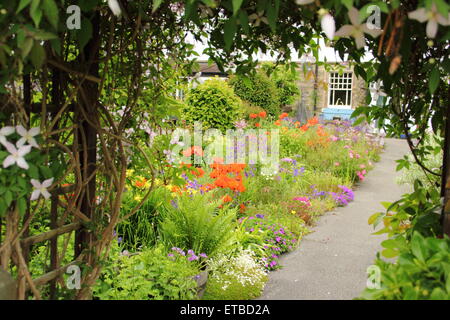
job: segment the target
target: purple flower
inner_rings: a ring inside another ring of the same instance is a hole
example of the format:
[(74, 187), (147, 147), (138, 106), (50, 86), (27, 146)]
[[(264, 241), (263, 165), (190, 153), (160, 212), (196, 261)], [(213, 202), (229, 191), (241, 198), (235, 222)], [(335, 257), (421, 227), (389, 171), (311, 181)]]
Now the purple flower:
[(263, 219), (264, 219), (264, 215), (260, 214), (256, 214), (256, 218)]
[(204, 253), (202, 253), (198, 255), (200, 256), (198, 257), (205, 258), (205, 259), (209, 257)]

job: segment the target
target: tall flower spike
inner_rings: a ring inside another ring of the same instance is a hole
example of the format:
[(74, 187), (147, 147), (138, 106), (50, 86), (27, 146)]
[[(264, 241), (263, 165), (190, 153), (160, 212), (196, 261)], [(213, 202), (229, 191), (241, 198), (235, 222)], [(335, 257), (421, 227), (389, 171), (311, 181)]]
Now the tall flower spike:
[(46, 180), (41, 183), (40, 181), (33, 179), (30, 180), (30, 181), (34, 188), (30, 200), (33, 201), (38, 199), (41, 194), (45, 199), (46, 199), (50, 198), (51, 194), (48, 192), (47, 188), (48, 188), (52, 185), (54, 178), (51, 178)]
[(10, 155), (5, 158), (3, 162), (3, 167), (6, 168), (14, 164), (16, 164), (21, 168), (27, 170), (29, 167), (28, 163), (25, 161), (24, 156), (30, 152), (31, 150), (31, 145), (22, 146), (17, 149), (14, 145), (8, 142), (5, 144), (5, 147), (10, 154)]
[(354, 38), (358, 49), (365, 47), (365, 40), (364, 33), (368, 34), (375, 38), (379, 36), (382, 32), (381, 30), (373, 29), (369, 29), (366, 23), (361, 23), (359, 16), (359, 12), (356, 8), (352, 7), (348, 13), (350, 19), (351, 25), (344, 25), (337, 31), (335, 35), (339, 37), (348, 37), (350, 36)]
[(38, 135), (40, 132), (40, 128), (38, 127), (34, 127), (29, 130), (26, 129), (22, 126), (20, 125), (15, 127), (17, 132), (21, 137), (16, 143), (17, 147), (21, 147), (27, 143), (33, 147), (38, 148), (39, 148), (39, 146), (36, 141), (34, 137)]
[(0, 129), (0, 143), (4, 145), (7, 143), (8, 143), (6, 137), (14, 133), (15, 129), (15, 128), (11, 126), (7, 126)]
[(408, 13), (408, 18), (416, 20), (422, 23), (428, 21), (426, 28), (426, 33), (429, 38), (435, 38), (438, 28), (438, 24), (445, 26), (450, 26), (450, 12), (446, 18), (440, 13), (438, 11), (436, 6), (434, 2), (433, 3), (430, 10), (428, 10), (425, 8), (419, 8), (416, 10)]

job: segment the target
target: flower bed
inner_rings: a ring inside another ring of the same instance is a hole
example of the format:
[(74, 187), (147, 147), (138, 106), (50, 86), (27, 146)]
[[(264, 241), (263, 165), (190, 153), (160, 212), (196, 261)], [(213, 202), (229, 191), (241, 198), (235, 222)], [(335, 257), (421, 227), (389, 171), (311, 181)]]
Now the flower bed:
[[(189, 270), (194, 277), (208, 269), (208, 279), (203, 299), (253, 299), (262, 293), (268, 272), (282, 267), (279, 257), (284, 253), (295, 249), (303, 237), (321, 214), (336, 207), (348, 205), (355, 197), (353, 190), (357, 184), (364, 180), (367, 173), (378, 159), (382, 147), (375, 136), (367, 134), (364, 127), (352, 127), (349, 122), (332, 121), (321, 124), (315, 117), (302, 125), (283, 112), (277, 119), (269, 118), (265, 112), (251, 114), (234, 125), (240, 128), (254, 128), (266, 130), (279, 129), (280, 141), (280, 159), (278, 169), (273, 173), (266, 170), (260, 164), (226, 164), (223, 158), (215, 157), (212, 163), (182, 164), (177, 166), (173, 160), (177, 153), (170, 150), (181, 143), (169, 137), (156, 137), (154, 146), (171, 157), (162, 158), (159, 164), (160, 170), (146, 204), (154, 213), (145, 220), (135, 220), (135, 230), (152, 230), (151, 242), (141, 238), (137, 245), (135, 237), (129, 237), (120, 243), (119, 251), (155, 252), (155, 247), (170, 267), (176, 269), (175, 263), (183, 270)], [(123, 209), (124, 215), (146, 195), (151, 179), (143, 167), (140, 173), (130, 172), (130, 183)], [(204, 155), (208, 144), (194, 146), (183, 146), (177, 155), (194, 158)], [(193, 297), (194, 284), (184, 291), (168, 298)], [(119, 225), (118, 237), (122, 235), (120, 230), (133, 230), (133, 223), (125, 229)], [(152, 228), (142, 228), (145, 223), (151, 224)], [(108, 295), (104, 292), (99, 291), (99, 297)], [(100, 283), (107, 280), (105, 276), (100, 278)], [(260, 140), (254, 140), (260, 148)], [(256, 139), (249, 135), (248, 140)]]

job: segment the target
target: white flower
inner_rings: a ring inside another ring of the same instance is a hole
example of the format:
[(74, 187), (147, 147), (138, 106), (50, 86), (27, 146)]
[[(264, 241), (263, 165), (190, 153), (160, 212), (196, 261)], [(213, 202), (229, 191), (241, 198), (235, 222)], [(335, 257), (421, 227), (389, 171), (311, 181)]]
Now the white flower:
[(28, 163), (25, 161), (24, 156), (30, 152), (31, 150), (31, 145), (21, 146), (16, 149), (16, 147), (12, 144), (8, 142), (4, 144), (4, 145), (7, 150), (10, 154), (10, 155), (5, 158), (3, 162), (3, 167), (6, 168), (16, 163), (19, 167), (27, 170), (29, 167)]
[(375, 38), (381, 34), (382, 30), (373, 29), (369, 29), (366, 23), (360, 23), (359, 12), (356, 8), (352, 7), (349, 11), (349, 17), (352, 24), (343, 26), (337, 31), (335, 35), (341, 37), (346, 37), (350, 36), (354, 38), (358, 49), (365, 47), (365, 40), (364, 33), (368, 34)]
[(447, 17), (445, 17), (439, 13), (435, 4), (433, 3), (430, 11), (425, 8), (420, 8), (414, 11), (408, 13), (408, 17), (411, 19), (417, 20), (422, 23), (428, 21), (426, 28), (426, 33), (429, 38), (433, 38), (437, 35), (438, 25), (439, 24), (446, 26), (450, 25), (450, 12)]
[(38, 127), (34, 127), (29, 130), (27, 130), (22, 126), (20, 125), (15, 127), (17, 132), (21, 137), (16, 143), (17, 147), (21, 147), (21, 146), (25, 145), (26, 142), (33, 147), (38, 148), (39, 148), (39, 146), (34, 138), (34, 136), (38, 135), (40, 132), (40, 128)]
[(121, 9), (119, 4), (117, 0), (108, 0), (108, 5), (113, 13), (114, 15), (119, 16), (121, 13)]
[(371, 93), (372, 97), (372, 99), (376, 101), (380, 96), (387, 96), (386, 93), (384, 93), (382, 89), (382, 85), (380, 81), (378, 81), (369, 89)]
[(15, 129), (13, 128), (15, 127), (7, 126), (0, 129), (0, 143), (4, 145), (5, 143), (6, 145), (7, 141), (6, 137), (13, 133), (14, 133)]
[(333, 40), (336, 29), (335, 25), (335, 21), (333, 17), (328, 13), (327, 13), (323, 15), (321, 21), (321, 27), (323, 31), (330, 40)]
[(258, 13), (254, 13), (252, 14), (248, 17), (252, 24), (257, 27), (259, 26), (261, 22), (268, 24), (268, 20), (267, 19), (264, 15), (264, 11), (259, 11)]
[(296, 3), (299, 5), (304, 5), (313, 3), (315, 0), (296, 0)]
[(48, 188), (52, 185), (54, 178), (51, 178), (46, 180), (41, 183), (41, 182), (35, 179), (31, 179), (30, 181), (34, 188), (30, 200), (33, 201), (38, 199), (41, 194), (45, 199), (46, 199), (50, 198), (51, 194), (48, 192), (47, 188)]

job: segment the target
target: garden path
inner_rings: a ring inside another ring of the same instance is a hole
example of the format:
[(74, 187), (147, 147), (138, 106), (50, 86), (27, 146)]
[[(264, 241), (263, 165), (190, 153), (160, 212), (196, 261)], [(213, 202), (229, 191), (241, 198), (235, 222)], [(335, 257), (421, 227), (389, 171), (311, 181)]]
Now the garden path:
[(393, 139), (385, 139), (385, 150), (381, 155), (381, 159), (367, 175), (367, 179), (358, 186), (355, 191), (355, 200), (348, 205), (327, 213), (319, 220), (312, 233), (303, 238), (298, 249), (282, 257), (280, 263), (284, 268), (270, 273), (268, 282), (261, 299), (293, 300), (354, 299), (365, 289), (367, 278), (366, 270), (374, 261), (376, 252), (381, 248), (380, 243), (386, 237), (371, 235), (373, 229), (367, 222), (369, 217), (376, 212), (383, 211), (380, 201), (394, 201), (400, 199), (401, 195), (409, 190), (406, 186), (398, 186), (395, 182), (396, 170), (396, 160), (401, 158), (410, 151), (405, 140)]

